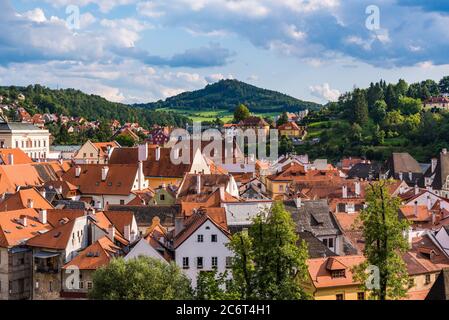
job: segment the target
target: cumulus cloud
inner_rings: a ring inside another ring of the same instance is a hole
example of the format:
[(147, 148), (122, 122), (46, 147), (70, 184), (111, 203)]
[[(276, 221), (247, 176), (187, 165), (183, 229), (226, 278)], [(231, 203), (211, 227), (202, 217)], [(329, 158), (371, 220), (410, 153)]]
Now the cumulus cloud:
[(232, 74), (224, 75), (220, 73), (215, 73), (217, 74), (212, 74), (205, 77), (205, 78), (208, 83), (213, 83), (217, 82), (221, 80), (230, 79), (234, 79), (234, 77)]
[(333, 102), (337, 101), (341, 94), (341, 92), (340, 91), (336, 89), (332, 89), (328, 83), (323, 83), (325, 84), (312, 86), (311, 85), (310, 90), (311, 94), (316, 97), (329, 102)]
[(222, 47), (218, 43), (213, 43), (209, 45), (197, 48), (188, 49), (182, 53), (175, 54), (171, 57), (164, 57), (150, 54), (148, 51), (134, 47), (124, 49), (122, 48), (117, 48), (116, 52), (121, 55), (134, 58), (143, 62), (149, 65), (175, 67), (183, 67), (198, 68), (222, 66), (226, 65), (234, 55), (230, 50)]

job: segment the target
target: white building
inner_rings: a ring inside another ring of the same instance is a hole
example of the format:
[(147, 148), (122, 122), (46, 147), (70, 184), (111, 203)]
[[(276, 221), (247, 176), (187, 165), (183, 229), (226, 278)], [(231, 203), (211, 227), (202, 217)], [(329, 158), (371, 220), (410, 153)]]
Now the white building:
[(49, 153), (50, 135), (49, 131), (41, 129), (29, 123), (13, 122), (6, 121), (4, 117), (0, 116), (0, 148), (19, 148), (25, 152), (31, 159), (46, 159)]
[(185, 221), (184, 228), (180, 230), (175, 227), (176, 233), (174, 241), (175, 257), (176, 263), (192, 281), (192, 288), (196, 287), (198, 274), (203, 271), (211, 271), (216, 269), (218, 273), (224, 273), (230, 267), (231, 263), (232, 252), (226, 246), (230, 240), (230, 234), (223, 225), (212, 218), (206, 212), (197, 212)]

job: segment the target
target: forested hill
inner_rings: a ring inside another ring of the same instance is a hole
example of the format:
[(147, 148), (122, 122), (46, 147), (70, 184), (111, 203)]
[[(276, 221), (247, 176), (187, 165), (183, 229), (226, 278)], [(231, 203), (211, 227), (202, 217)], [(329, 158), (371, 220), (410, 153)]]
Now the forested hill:
[(250, 108), (251, 112), (258, 113), (279, 112), (286, 111), (295, 112), (306, 109), (313, 110), (319, 110), (321, 105), (311, 102), (306, 102), (278, 92), (260, 88), (237, 80), (222, 80), (216, 83), (208, 85), (203, 89), (191, 92), (185, 92), (173, 97), (168, 98), (164, 101), (160, 101), (153, 103), (135, 105), (139, 107), (155, 109), (164, 108), (184, 110), (224, 110), (233, 111), (237, 105), (244, 104)]
[(0, 87), (0, 96), (4, 97), (3, 103), (15, 101), (21, 92), (27, 98), (22, 104), (28, 112), (32, 114), (39, 113), (55, 113), (60, 115), (75, 116), (80, 116), (90, 120), (102, 120), (109, 121), (113, 119), (118, 119), (121, 123), (128, 122), (139, 122), (143, 127), (148, 127), (154, 124), (167, 125), (173, 125), (183, 127), (188, 120), (186, 117), (173, 112), (163, 112), (152, 110), (146, 110), (120, 103), (111, 102), (99, 96), (86, 94), (78, 90), (72, 89), (61, 89), (55, 90), (39, 85), (32, 85), (25, 87), (10, 86), (8, 87)]

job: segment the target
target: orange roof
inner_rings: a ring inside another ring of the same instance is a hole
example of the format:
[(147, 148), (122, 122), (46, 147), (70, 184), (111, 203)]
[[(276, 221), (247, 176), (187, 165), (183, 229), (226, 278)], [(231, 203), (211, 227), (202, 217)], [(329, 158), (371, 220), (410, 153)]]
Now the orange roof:
[[(100, 194), (115, 195), (129, 195), (133, 188), (138, 169), (137, 164), (133, 165), (112, 165), (90, 164), (84, 164), (72, 167), (69, 171), (64, 174), (63, 179), (78, 187), (81, 193), (88, 195)], [(108, 167), (108, 172), (105, 181), (102, 181), (102, 171), (103, 167)], [(82, 169), (79, 177), (76, 177), (76, 170), (78, 166)]]
[(56, 227), (67, 222), (68, 221), (76, 219), (76, 218), (84, 216), (85, 214), (84, 210), (64, 209), (50, 209), (52, 210), (47, 210), (47, 220), (48, 222), (51, 226)]
[(14, 193), (18, 186), (36, 186), (42, 184), (43, 182), (36, 169), (33, 165), (29, 164), (23, 164), (19, 165), (0, 166), (0, 193)]
[(82, 270), (95, 270), (99, 268), (108, 264), (113, 257), (119, 254), (120, 248), (115, 245), (106, 235), (98, 240), (94, 243), (83, 250), (73, 259), (70, 262), (63, 266), (63, 270), (71, 266), (75, 266)]
[(29, 201), (33, 200), (33, 204), (32, 208), (39, 209), (53, 209), (53, 207), (34, 187), (29, 189), (22, 189), (14, 194), (7, 196), (5, 200), (0, 203), (0, 211), (16, 210), (28, 208), (29, 206)]
[(220, 207), (222, 202), (239, 202), (239, 200), (231, 195), (225, 191), (224, 194), (224, 199), (221, 199), (220, 192), (219, 188), (211, 194), (203, 195), (189, 195), (184, 198), (188, 201), (180, 200), (182, 214), (186, 216), (190, 216), (194, 210), (201, 208), (207, 208)]
[(230, 234), (227, 229), (226, 220), (226, 213), (224, 208), (206, 208), (196, 212), (191, 216), (185, 220), (184, 225), (184, 229), (179, 232), (175, 237), (174, 242), (174, 248), (177, 248), (186, 240), (202, 225), (207, 221), (211, 221), (214, 225), (228, 237), (230, 237)]
[(279, 126), (278, 125), (278, 130), (301, 130), (301, 128), (294, 122), (290, 122), (283, 124)]
[(108, 148), (120, 147), (120, 145), (115, 141), (111, 141), (113, 142), (97, 142), (92, 144), (99, 150), (99, 153), (100, 157), (103, 157), (108, 155)]
[[(98, 227), (106, 232), (108, 232), (109, 226), (113, 225), (112, 221), (108, 219), (104, 212), (98, 212), (94, 213), (89, 216), (94, 219), (94, 224), (98, 226)], [(116, 240), (125, 245), (126, 245), (130, 242), (124, 238), (122, 233), (114, 226), (115, 230), (115, 240)]]
[(430, 210), (429, 211), (426, 205), (410, 205), (408, 206), (401, 206), (400, 209), (401, 213), (403, 214), (406, 219), (415, 222), (427, 222), (430, 218), (432, 214)]
[[(22, 244), (25, 241), (39, 235), (39, 231), (46, 231), (51, 229), (50, 225), (40, 223), (38, 219), (39, 215), (34, 209), (23, 209), (19, 210), (2, 212), (0, 214), (0, 247), (10, 247)], [(25, 216), (28, 219), (25, 227), (19, 221), (20, 218)]]
[(422, 274), (432, 272), (437, 272), (444, 268), (449, 267), (449, 259), (445, 255), (433, 242), (426, 234), (421, 237), (417, 237), (412, 240), (412, 249), (403, 255), (403, 259), (407, 265), (408, 274), (413, 275)]
[[(327, 288), (344, 286), (357, 285), (358, 283), (353, 280), (353, 275), (351, 271), (352, 268), (364, 262), (365, 258), (362, 256), (356, 255), (358, 256), (343, 256), (324, 258), (308, 259), (308, 265), (309, 275), (312, 281), (315, 288)], [(345, 277), (332, 277), (332, 271), (328, 269), (329, 260), (332, 260), (331, 266), (335, 266), (344, 267), (345, 273)]]
[(8, 165), (12, 164), (9, 161), (9, 156), (12, 155), (13, 157), (13, 164), (29, 164), (33, 162), (29, 156), (19, 148), (15, 148), (13, 149), (0, 149), (0, 163), (3, 164)]
[(108, 218), (121, 234), (123, 235), (125, 234), (124, 230), (126, 225), (127, 226), (132, 226), (132, 224), (134, 216), (133, 212), (129, 211), (103, 211), (104, 215)]
[(74, 226), (75, 220), (70, 220), (64, 224), (60, 225), (49, 231), (43, 234), (40, 234), (33, 238), (27, 241), (27, 245), (33, 247), (47, 248), (51, 249), (64, 250), (67, 246), (69, 240)]

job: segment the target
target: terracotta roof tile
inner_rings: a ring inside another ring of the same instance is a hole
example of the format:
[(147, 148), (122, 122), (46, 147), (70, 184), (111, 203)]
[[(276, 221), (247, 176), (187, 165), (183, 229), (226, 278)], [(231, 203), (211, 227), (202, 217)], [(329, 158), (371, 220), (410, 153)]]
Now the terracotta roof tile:
[(0, 203), (0, 211), (16, 210), (28, 208), (29, 207), (29, 203), (31, 200), (33, 204), (32, 208), (39, 209), (53, 209), (53, 206), (34, 188), (30, 188), (28, 189), (22, 189), (15, 193), (10, 195), (7, 195), (4, 201)]

